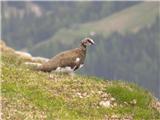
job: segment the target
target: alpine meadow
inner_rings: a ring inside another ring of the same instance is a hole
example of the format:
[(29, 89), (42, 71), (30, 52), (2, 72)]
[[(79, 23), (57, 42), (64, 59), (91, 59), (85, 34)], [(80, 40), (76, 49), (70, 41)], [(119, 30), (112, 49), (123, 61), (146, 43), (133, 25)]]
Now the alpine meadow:
[[(0, 39), (1, 58), (0, 62), (1, 66), (1, 119), (8, 120), (160, 120), (160, 27), (160, 2), (158, 1), (77, 1), (1, 1), (1, 41)], [(66, 69), (75, 74), (65, 74)]]

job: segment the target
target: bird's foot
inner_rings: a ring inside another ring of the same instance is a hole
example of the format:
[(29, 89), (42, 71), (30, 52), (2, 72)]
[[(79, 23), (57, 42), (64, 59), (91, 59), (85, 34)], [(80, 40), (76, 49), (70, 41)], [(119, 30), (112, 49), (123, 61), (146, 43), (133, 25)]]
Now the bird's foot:
[(49, 79), (54, 79), (56, 77), (52, 74), (49, 74)]
[(72, 77), (70, 78), (73, 78), (77, 75), (73, 72), (69, 72), (71, 73), (67, 73)]

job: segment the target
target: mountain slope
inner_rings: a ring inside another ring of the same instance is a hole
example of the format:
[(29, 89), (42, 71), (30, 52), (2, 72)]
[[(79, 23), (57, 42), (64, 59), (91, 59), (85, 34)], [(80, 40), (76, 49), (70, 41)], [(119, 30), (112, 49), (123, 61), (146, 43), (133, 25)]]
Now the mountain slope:
[(108, 1), (110, 2), (103, 1), (105, 2), (99, 1), (101, 2), (95, 1), (91, 1), (80, 3), (82, 2), (74, 2), (70, 1), (66, 2), (62, 1), (46, 1), (42, 3), (43, 2), (37, 1), (26, 1), (22, 2), (14, 1), (2, 1), (2, 35), (2, 39), (4, 39), (8, 44), (14, 48), (19, 49), (24, 49), (22, 48), (33, 46), (38, 43), (50, 38), (51, 37), (59, 30), (67, 26), (71, 26), (74, 24), (86, 23), (85, 22), (98, 20), (110, 15), (117, 11), (119, 11), (126, 8), (139, 3), (141, 3), (137, 1), (135, 2), (130, 2), (126, 1), (124, 2)]
[(62, 74), (52, 74), (51, 78), (48, 73), (38, 72), (30, 70), (24, 63), (26, 60), (19, 57), (15, 54), (13, 50), (7, 49), (3, 49), (1, 65), (2, 65), (2, 86), (1, 90), (2, 100), (2, 119), (28, 119), (32, 120), (39, 119), (43, 120), (48, 119), (73, 120), (77, 119), (80, 120), (90, 120), (97, 119), (95, 120), (121, 119), (119, 120), (127, 119), (131, 120), (136, 119), (160, 119), (160, 106), (158, 107), (160, 103), (148, 92), (137, 86), (133, 84), (129, 84), (122, 81), (115, 81), (113, 82), (106, 80), (94, 77), (83, 76), (77, 75), (72, 78), (70, 76)]
[(158, 67), (159, 63), (159, 40), (160, 28), (158, 8), (159, 2), (144, 2), (134, 6), (125, 10), (118, 12), (111, 16), (99, 21), (84, 24), (76, 25), (63, 29), (56, 34), (49, 40), (34, 46), (34, 48), (30, 50), (33, 55), (40, 56), (51, 57), (62, 51), (76, 47), (79, 45), (80, 40), (87, 36), (91, 33), (96, 33), (96, 35), (90, 37), (95, 40), (96, 46), (88, 48), (87, 57), (85, 63), (85, 67), (79, 71), (85, 74), (94, 75), (102, 77), (102, 76), (110, 80), (119, 79), (126, 80), (137, 84), (151, 91), (156, 97), (160, 98), (159, 87), (159, 71), (160, 71)]
[(133, 32), (133, 33), (137, 32), (142, 29), (142, 28), (151, 26), (155, 21), (157, 16), (159, 15), (158, 7), (158, 3), (156, 2), (144, 2), (116, 13), (108, 17), (98, 21), (94, 22), (90, 22), (85, 24), (75, 25), (74, 27), (70, 28), (66, 28), (62, 29), (55, 34), (52, 38), (47, 41), (42, 42), (38, 44), (31, 49), (30, 52), (34, 54), (38, 53), (41, 53), (37, 51), (42, 51), (42, 54), (45, 50), (46, 49), (47, 51), (47, 47), (54, 48), (56, 47), (54, 46), (58, 44), (67, 45), (72, 45), (77, 39), (85, 37), (90, 35), (91, 32), (96, 32), (94, 33), (102, 35), (106, 38), (114, 32), (118, 32), (122, 34), (128, 33), (129, 32)]

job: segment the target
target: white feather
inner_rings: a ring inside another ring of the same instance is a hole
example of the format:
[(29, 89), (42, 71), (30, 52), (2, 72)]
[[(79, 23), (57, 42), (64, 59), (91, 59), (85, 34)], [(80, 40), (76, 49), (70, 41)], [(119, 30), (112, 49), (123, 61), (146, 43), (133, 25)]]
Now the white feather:
[(82, 68), (84, 65), (85, 64), (81, 64), (79, 68)]
[(74, 62), (78, 63), (80, 60), (80, 58), (76, 58), (76, 61)]
[(57, 67), (55, 71), (58, 72), (60, 72), (61, 67)]
[(73, 68), (72, 70), (71, 67), (67, 66), (65, 67), (56, 67), (58, 68), (54, 71), (57, 72), (65, 72), (70, 73), (68, 72), (73, 72)]

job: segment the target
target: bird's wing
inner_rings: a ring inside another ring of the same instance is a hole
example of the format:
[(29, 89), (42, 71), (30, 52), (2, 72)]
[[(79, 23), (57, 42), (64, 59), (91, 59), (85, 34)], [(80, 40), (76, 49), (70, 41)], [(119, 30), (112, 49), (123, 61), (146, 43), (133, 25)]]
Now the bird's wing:
[(78, 49), (72, 49), (74, 50), (66, 51), (61, 53), (56, 55), (56, 56), (52, 58), (47, 62), (42, 65), (41, 68), (42, 71), (46, 71), (51, 72), (49, 71), (55, 70), (59, 67), (66, 67), (70, 66), (72, 68), (76, 66), (78, 64), (80, 64), (76, 62), (76, 58), (78, 58), (79, 54)]

